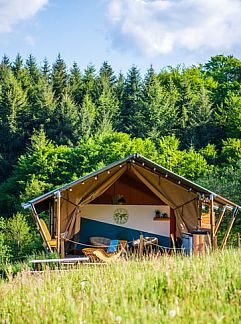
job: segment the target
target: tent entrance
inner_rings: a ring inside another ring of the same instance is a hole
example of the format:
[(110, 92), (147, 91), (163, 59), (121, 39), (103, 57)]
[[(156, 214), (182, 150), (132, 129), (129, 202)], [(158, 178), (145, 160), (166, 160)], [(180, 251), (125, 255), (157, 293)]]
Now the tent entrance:
[[(170, 220), (173, 220), (170, 232), (173, 230), (177, 237), (182, 237), (183, 233), (192, 231), (203, 226), (204, 222), (204, 218), (202, 214), (202, 203), (208, 200), (210, 207), (208, 213), (210, 222), (206, 214), (206, 225), (210, 227), (210, 231), (213, 238), (216, 236), (215, 226), (218, 224), (215, 218), (214, 205), (219, 204), (223, 206), (227, 204), (231, 204), (231, 208), (237, 206), (226, 199), (214, 194), (203, 188), (169, 171), (138, 155), (135, 155), (102, 169), (65, 186), (42, 196), (28, 203), (39, 213), (43, 210), (50, 208), (48, 204), (49, 200), (52, 200), (52, 207), (50, 229), (52, 236), (56, 236), (58, 241), (60, 241), (60, 233), (65, 233), (68, 239), (74, 238), (76, 234), (80, 232), (81, 228), (81, 221), (84, 217), (83, 210), (87, 205), (101, 205), (105, 204), (112, 206), (116, 204), (124, 205), (162, 205), (169, 206), (170, 210)], [(61, 248), (58, 242), (57, 250)], [(36, 217), (37, 226), (38, 221)]]

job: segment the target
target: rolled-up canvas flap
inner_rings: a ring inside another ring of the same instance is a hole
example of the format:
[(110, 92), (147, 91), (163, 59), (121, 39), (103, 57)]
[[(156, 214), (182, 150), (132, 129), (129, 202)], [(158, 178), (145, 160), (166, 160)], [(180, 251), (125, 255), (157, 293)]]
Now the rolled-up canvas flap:
[(80, 231), (80, 208), (78, 207), (76, 207), (73, 211), (70, 216), (70, 220), (66, 230), (66, 237), (70, 239), (71, 238)]

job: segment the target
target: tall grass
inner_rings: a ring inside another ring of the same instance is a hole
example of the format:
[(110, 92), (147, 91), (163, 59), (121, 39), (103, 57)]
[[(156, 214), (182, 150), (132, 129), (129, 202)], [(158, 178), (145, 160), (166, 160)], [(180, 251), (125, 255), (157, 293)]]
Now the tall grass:
[(114, 264), (104, 265), (81, 265), (78, 269), (65, 272), (49, 272), (31, 274), (27, 271), (22, 272), (14, 278), (9, 277), (9, 280), (0, 282), (0, 319), (4, 323), (157, 323), (239, 323), (241, 319), (241, 250), (228, 250), (222, 253), (218, 252), (201, 257), (163, 256), (157, 260), (133, 261), (122, 261)]

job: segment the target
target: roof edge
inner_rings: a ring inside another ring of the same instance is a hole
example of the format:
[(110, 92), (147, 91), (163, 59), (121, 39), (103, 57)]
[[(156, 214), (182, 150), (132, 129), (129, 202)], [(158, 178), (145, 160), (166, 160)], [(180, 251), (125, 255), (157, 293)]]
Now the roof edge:
[(25, 203), (22, 203), (21, 206), (25, 209), (29, 208), (33, 204), (56, 195), (56, 193), (67, 189), (72, 186), (84, 181), (88, 179), (104, 172), (121, 164), (122, 163), (133, 160), (136, 161), (147, 163), (151, 169), (151, 167), (156, 168), (157, 171), (167, 174), (178, 179), (184, 183), (189, 186), (197, 189), (204, 193), (209, 195), (213, 195), (216, 199), (220, 199), (224, 203), (228, 204), (232, 206), (237, 206), (240, 210), (241, 208), (238, 204), (234, 203), (227, 199), (197, 184), (192, 181), (185, 178), (185, 177), (181, 176), (170, 170), (154, 162), (138, 153), (133, 154), (112, 163), (106, 166), (99, 170), (90, 173), (73, 181), (62, 186), (54, 189), (53, 190), (33, 199)]

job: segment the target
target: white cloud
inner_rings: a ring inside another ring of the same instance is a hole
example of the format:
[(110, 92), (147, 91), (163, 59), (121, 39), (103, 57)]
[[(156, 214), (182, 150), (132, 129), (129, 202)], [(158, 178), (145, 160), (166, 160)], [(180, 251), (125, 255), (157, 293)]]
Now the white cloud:
[(19, 22), (30, 18), (34, 16), (40, 9), (48, 3), (48, 0), (0, 0), (0, 33), (4, 33), (9, 32), (12, 30), (13, 25), (14, 25)]
[(115, 28), (112, 34), (113, 44), (125, 49), (130, 48), (137, 50), (147, 56), (154, 57), (163, 54), (170, 53), (179, 48), (191, 51), (197, 51), (201, 49), (225, 51), (240, 43), (241, 35), (241, 0), (110, 0), (108, 6), (108, 17)]

